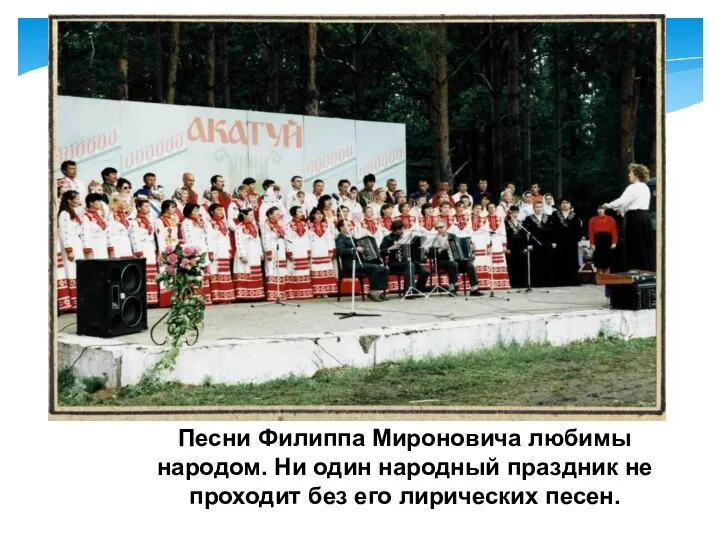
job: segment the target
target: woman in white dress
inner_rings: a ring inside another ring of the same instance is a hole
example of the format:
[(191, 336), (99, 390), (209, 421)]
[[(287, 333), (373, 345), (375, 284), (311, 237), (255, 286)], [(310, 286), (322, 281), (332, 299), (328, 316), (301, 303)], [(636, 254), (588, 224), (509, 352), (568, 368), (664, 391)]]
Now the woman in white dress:
[(286, 253), (285, 230), (281, 220), (281, 214), (278, 207), (272, 206), (265, 212), (266, 220), (263, 226), (261, 235), (264, 252), (267, 301), (283, 301), (289, 298), (287, 270), (287, 258)]
[[(165, 251), (167, 247), (175, 248), (179, 241), (179, 227), (177, 217), (177, 206), (174, 200), (164, 200), (161, 206), (161, 216), (154, 223), (155, 238), (157, 243), (159, 254)], [(165, 288), (164, 284), (160, 284), (159, 291), (159, 307), (169, 307), (171, 304), (171, 291)], [(158, 261), (158, 272), (163, 273), (164, 267)]]
[[(83, 258), (82, 217), (77, 213), (82, 205), (80, 194), (75, 191), (71, 190), (65, 192), (62, 196), (60, 204), (58, 220), (59, 236), (59, 243), (61, 258), (58, 271), (62, 268), (62, 276), (65, 281), (67, 300), (60, 303), (61, 312), (73, 311), (77, 310), (76, 261)], [(61, 299), (61, 283), (58, 285), (58, 299)]]
[(135, 219), (130, 222), (130, 237), (134, 256), (140, 258), (145, 258), (146, 262), (146, 297), (148, 307), (158, 306), (159, 298), (158, 285), (155, 280), (157, 273), (157, 251), (152, 217), (151, 202), (146, 199), (138, 199), (135, 204), (137, 215)]
[(110, 237), (108, 224), (103, 213), (103, 196), (97, 193), (92, 193), (86, 196), (86, 210), (83, 215), (82, 231), (83, 243), (83, 254), (85, 259), (100, 259), (115, 258), (114, 248), (110, 242)]
[(475, 267), (479, 288), (489, 288), (490, 280), (490, 256), (488, 251), (489, 237), (486, 225), (486, 219), (483, 215), (484, 210), (481, 203), (478, 202), (474, 204), (468, 232), (473, 242), (475, 259), (473, 263)]
[(332, 259), (335, 254), (335, 247), (334, 236), (330, 226), (319, 208), (315, 208), (311, 212), (308, 222), (311, 252), (311, 280), (314, 297), (322, 297), (337, 294), (337, 282)]
[(106, 220), (110, 212), (108, 204), (105, 203), (104, 198), (104, 192), (101, 183), (95, 180), (91, 180), (88, 185), (88, 194), (98, 194), (103, 196), (102, 203), (101, 207), (98, 212)]
[(504, 220), (497, 215), (495, 206), (492, 202), (487, 205), (488, 216), (485, 219), (484, 228), (487, 234), (489, 267), (488, 288), (495, 290), (505, 290), (510, 289), (510, 285), (505, 254), (507, 250), (507, 238)]
[(230, 232), (228, 228), (223, 206), (218, 203), (212, 203), (208, 209), (210, 220), (208, 231), (208, 242), (211, 252), (215, 254), (211, 267), (211, 275), (210, 279), (212, 303), (229, 303), (235, 301), (235, 289), (231, 273), (231, 247)]
[(209, 248), (206, 230), (200, 216), (200, 209), (199, 205), (192, 203), (187, 203), (183, 210), (184, 219), (181, 224), (181, 234), (182, 238), (186, 243), (199, 249), (200, 253), (206, 254), (206, 260), (203, 268), (202, 285), (202, 290), (205, 300), (205, 305), (212, 305), (212, 299), (210, 283), (211, 266), (214, 261), (214, 254)]
[(252, 208), (248, 207), (240, 210), (235, 219), (236, 223), (234, 230), (235, 245), (236, 249), (233, 264), (233, 277), (235, 289), (235, 296), (237, 300), (265, 300), (266, 296), (264, 287), (262, 271), (263, 251), (262, 243)]
[(310, 273), (311, 242), (309, 228), (306, 221), (304, 208), (300, 206), (293, 206), (289, 212), (291, 220), (285, 227), (286, 254), (288, 259), (289, 288), (289, 296), (294, 299), (313, 299), (313, 291)]
[(130, 237), (130, 222), (127, 210), (128, 203), (128, 199), (125, 195), (118, 193), (114, 193), (110, 199), (110, 212), (107, 219), (109, 230), (110, 245), (114, 247), (116, 257), (133, 257), (133, 252)]

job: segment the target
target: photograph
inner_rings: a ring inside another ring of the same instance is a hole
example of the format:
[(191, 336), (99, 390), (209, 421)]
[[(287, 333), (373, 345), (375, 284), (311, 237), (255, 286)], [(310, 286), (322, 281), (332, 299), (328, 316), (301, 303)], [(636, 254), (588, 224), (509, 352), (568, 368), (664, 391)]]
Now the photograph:
[(318, 419), (426, 419), (557, 416), (665, 418), (664, 313), (665, 16), (529, 16), (509, 17), (394, 16), (118, 17), (58, 16), (49, 18), (49, 277), (50, 293), (49, 410), (51, 416), (216, 415)]

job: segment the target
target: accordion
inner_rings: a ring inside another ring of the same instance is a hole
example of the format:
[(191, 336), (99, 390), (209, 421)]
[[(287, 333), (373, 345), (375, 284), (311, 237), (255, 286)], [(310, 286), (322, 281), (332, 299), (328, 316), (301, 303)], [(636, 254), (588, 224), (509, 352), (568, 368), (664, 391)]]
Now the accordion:
[(379, 249), (375, 238), (371, 236), (365, 236), (355, 240), (356, 245), (363, 248), (363, 252), (359, 254), (362, 262), (377, 264), (381, 263), (381, 258)]
[(449, 236), (448, 242), (452, 256), (455, 261), (465, 261), (472, 260), (474, 256), (471, 246), (471, 239), (467, 237), (463, 237)]
[(423, 243), (423, 239), (421, 236), (417, 236), (412, 239), (410, 243), (405, 244), (401, 244), (399, 249), (394, 252), (393, 261), (401, 263), (408, 262), (412, 262), (418, 264), (424, 262), (427, 257), (427, 250), (422, 247)]

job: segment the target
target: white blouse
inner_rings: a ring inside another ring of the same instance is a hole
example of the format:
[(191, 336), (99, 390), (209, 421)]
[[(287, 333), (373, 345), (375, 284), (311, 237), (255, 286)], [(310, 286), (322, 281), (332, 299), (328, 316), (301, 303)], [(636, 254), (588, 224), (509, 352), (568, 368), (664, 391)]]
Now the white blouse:
[(617, 211), (622, 214), (624, 214), (631, 210), (649, 210), (651, 195), (650, 190), (646, 183), (639, 181), (628, 185), (620, 198), (608, 203), (608, 207)]

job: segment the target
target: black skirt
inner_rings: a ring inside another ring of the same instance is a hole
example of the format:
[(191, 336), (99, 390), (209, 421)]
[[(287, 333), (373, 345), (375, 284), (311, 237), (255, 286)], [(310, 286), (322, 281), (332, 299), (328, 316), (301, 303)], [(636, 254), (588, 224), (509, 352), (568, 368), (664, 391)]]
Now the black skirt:
[(601, 232), (594, 235), (596, 236), (592, 239), (595, 249), (593, 253), (593, 264), (598, 269), (609, 269), (612, 264), (612, 260), (613, 250), (611, 249), (612, 243), (612, 237), (611, 233)]
[(648, 210), (631, 210), (626, 213), (625, 232), (625, 239), (626, 261), (628, 270), (636, 270), (655, 271), (656, 267), (655, 262), (656, 245), (655, 240), (655, 236), (649, 214)]

